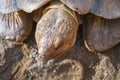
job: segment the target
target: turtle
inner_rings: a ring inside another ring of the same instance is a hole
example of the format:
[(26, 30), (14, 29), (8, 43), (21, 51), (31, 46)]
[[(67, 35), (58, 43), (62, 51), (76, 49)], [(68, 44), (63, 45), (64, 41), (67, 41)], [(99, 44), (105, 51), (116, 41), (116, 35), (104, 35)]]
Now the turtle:
[[(0, 3), (1, 4), (0, 9), (1, 16), (5, 16), (5, 18), (1, 17), (0, 20), (3, 25), (1, 25), (0, 32), (0, 37), (7, 39), (18, 41), (24, 41), (29, 35), (31, 31), (32, 27), (33, 20), (35, 20), (37, 23), (35, 35), (35, 37), (38, 48), (39, 57), (45, 59), (54, 59), (65, 53), (67, 51), (73, 46), (76, 40), (76, 39), (79, 23), (80, 25), (82, 21), (83, 27), (83, 37), (85, 45), (88, 50), (92, 52), (97, 52), (95, 51), (101, 52), (107, 50), (112, 47), (116, 46), (120, 41), (120, 33), (119, 29), (120, 29), (119, 23), (120, 11), (120, 1), (118, 0), (68, 0), (1, 0)], [(21, 12), (24, 16), (25, 17), (21, 16), (16, 17), (15, 14), (19, 14), (17, 13), (21, 14)], [(12, 19), (7, 15), (13, 15), (15, 16), (12, 16), (13, 20), (12, 22), (9, 21)], [(80, 18), (80, 15), (83, 15), (83, 19)], [(6, 22), (10, 22), (9, 24)], [(16, 25), (16, 23), (18, 24), (20, 25)], [(20, 19), (17, 18), (19, 17)]]
[[(84, 43), (87, 49), (91, 52), (102, 52), (107, 50), (113, 47), (119, 43), (120, 41), (120, 28), (119, 24), (120, 24), (119, 20), (120, 14), (120, 1), (118, 0), (113, 1), (111, 0), (105, 0), (107, 1), (99, 0), (53, 0), (50, 2), (50, 6), (48, 6), (44, 11), (43, 9), (43, 14), (42, 18), (38, 21), (35, 35), (36, 41), (38, 45), (38, 52), (42, 55), (39, 55), (45, 59), (53, 59), (63, 54), (67, 51), (74, 45), (76, 38), (78, 28), (79, 24), (82, 24), (79, 22), (83, 22), (83, 37)], [(68, 16), (67, 22), (64, 22), (66, 18), (67, 13), (71, 15)], [(80, 17), (79, 19), (79, 15), (83, 15), (83, 19), (82, 21)], [(73, 21), (68, 21), (73, 19), (70, 18), (72, 17), (76, 23), (73, 23)], [(65, 13), (66, 14), (62, 14), (61, 10)], [(64, 30), (66, 31), (62, 34), (61, 32), (65, 31)], [(66, 34), (67, 30), (69, 32)], [(71, 39), (71, 37), (73, 38), (75, 39)], [(49, 32), (49, 35), (45, 35), (48, 34)], [(110, 5), (105, 5), (108, 4)]]

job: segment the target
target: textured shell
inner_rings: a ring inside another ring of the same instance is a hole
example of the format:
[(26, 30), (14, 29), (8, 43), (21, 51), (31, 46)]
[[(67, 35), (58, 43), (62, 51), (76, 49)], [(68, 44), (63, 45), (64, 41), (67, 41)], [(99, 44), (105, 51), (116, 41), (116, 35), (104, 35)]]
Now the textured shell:
[(1, 38), (17, 41), (22, 41), (26, 39), (29, 35), (31, 31), (32, 27), (32, 16), (29, 14), (22, 11), (18, 11), (16, 12), (11, 13), (7, 14), (4, 14), (0, 13), (0, 37), (3, 37)]
[(105, 18), (111, 19), (120, 17), (120, 0), (59, 0), (62, 2), (67, 5), (67, 6), (73, 10), (77, 11), (79, 14), (86, 14), (90, 12), (96, 15), (101, 16)]
[(35, 10), (41, 7), (46, 4), (46, 3), (50, 1), (51, 0), (0, 0), (0, 12), (4, 14), (5, 14), (17, 11), (22, 10), (26, 11), (24, 12), (29, 12), (30, 13)]
[(45, 59), (50, 59), (55, 58), (61, 55), (65, 52), (71, 48), (74, 43), (75, 42), (77, 33), (78, 25), (73, 17), (67, 12), (62, 9), (50, 9), (40, 20), (37, 25), (37, 27), (35, 35), (36, 40), (38, 47), (38, 49), (40, 56), (44, 58)]
[(86, 16), (85, 17), (84, 24), (83, 29), (84, 27), (84, 39), (86, 47), (91, 51), (93, 52), (97, 51), (96, 52), (104, 51), (115, 46), (116, 45), (120, 42), (120, 18), (116, 19), (111, 19), (113, 20), (108, 19), (105, 19), (101, 17), (95, 16), (90, 14)]
[(41, 7), (50, 1), (51, 0), (17, 0), (18, 7), (26, 12), (29, 12), (30, 13), (35, 10)]

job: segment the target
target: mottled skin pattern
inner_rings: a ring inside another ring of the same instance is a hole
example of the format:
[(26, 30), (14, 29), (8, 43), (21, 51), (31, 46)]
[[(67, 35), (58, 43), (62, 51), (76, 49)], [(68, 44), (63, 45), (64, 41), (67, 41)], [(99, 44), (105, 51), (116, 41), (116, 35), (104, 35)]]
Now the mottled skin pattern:
[(78, 25), (74, 18), (68, 13), (64, 10), (60, 9), (52, 9), (50, 10), (43, 16), (39, 22), (38, 22), (36, 31), (35, 36), (38, 47), (39, 52), (40, 56), (41, 57), (45, 59), (52, 59), (57, 57), (64, 53), (69, 49), (71, 48), (74, 43), (75, 42), (77, 33)]

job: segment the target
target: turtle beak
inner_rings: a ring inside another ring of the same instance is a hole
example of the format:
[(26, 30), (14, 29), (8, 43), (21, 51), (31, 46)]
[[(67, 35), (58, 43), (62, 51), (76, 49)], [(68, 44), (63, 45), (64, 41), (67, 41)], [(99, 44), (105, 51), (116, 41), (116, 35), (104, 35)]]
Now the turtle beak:
[[(63, 50), (64, 47), (63, 47), (63, 41), (62, 38), (59, 37), (55, 37), (55, 38), (50, 39), (50, 41), (48, 41), (46, 40), (46, 42), (45, 42), (45, 39), (43, 39), (44, 44), (42, 43), (42, 39), (41, 42), (39, 43), (39, 46), (38, 46), (38, 52), (39, 52), (39, 54), (42, 59), (55, 59), (57, 56), (59, 56), (61, 53), (62, 50)], [(47, 43), (46, 42), (47, 42)]]
[(43, 53), (45, 54), (41, 55), (41, 57), (44, 61), (45, 60), (55, 59), (55, 54), (53, 53)]
[(64, 53), (65, 52), (60, 49), (60, 51), (53, 48), (49, 49), (41, 47), (40, 48), (39, 46), (38, 51), (40, 58), (42, 58), (44, 60), (48, 60), (55, 59)]
[(39, 46), (38, 51), (40, 58), (42, 58), (44, 60), (49, 60), (55, 58), (57, 54), (56, 55), (56, 51), (53, 49), (48, 49), (44, 47), (40, 47)]

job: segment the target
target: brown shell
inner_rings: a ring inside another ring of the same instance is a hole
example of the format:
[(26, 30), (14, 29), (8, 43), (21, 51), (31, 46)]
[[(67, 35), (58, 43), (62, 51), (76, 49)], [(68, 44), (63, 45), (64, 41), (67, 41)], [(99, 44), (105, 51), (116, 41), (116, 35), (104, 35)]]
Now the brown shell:
[(111, 19), (120, 17), (120, 0), (59, 0), (62, 2), (70, 8), (76, 11), (80, 14), (86, 14), (90, 12), (96, 15), (101, 16), (105, 18)]
[(74, 43), (75, 42), (77, 33), (78, 25), (73, 17), (74, 16), (72, 16), (68, 13), (62, 9), (50, 9), (40, 20), (37, 25), (37, 27), (35, 35), (36, 40), (38, 47), (38, 51), (41, 57), (43, 57), (45, 59), (50, 59), (55, 58), (61, 55), (65, 52), (71, 48)]
[(4, 14), (0, 13), (0, 37), (7, 39), (8, 39), (16, 41), (22, 41), (26, 39), (29, 35), (31, 31), (32, 27), (32, 16), (29, 14), (22, 11), (17, 11), (19, 12), (8, 13), (10, 14)]
[(108, 20), (110, 19), (105, 19), (101, 17), (96, 16), (89, 14), (90, 15), (86, 15), (85, 18), (84, 23), (84, 27), (83, 25), (84, 31), (83, 30), (84, 34), (84, 41), (86, 46), (89, 50), (93, 52), (98, 51), (98, 52), (107, 50), (108, 49), (113, 47), (120, 42), (120, 18), (116, 19)]

